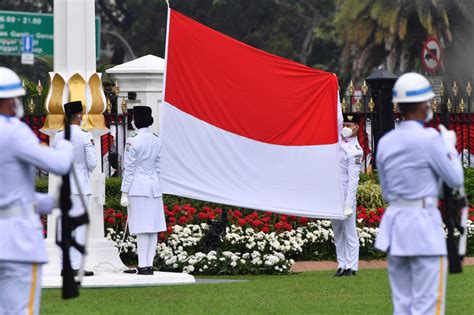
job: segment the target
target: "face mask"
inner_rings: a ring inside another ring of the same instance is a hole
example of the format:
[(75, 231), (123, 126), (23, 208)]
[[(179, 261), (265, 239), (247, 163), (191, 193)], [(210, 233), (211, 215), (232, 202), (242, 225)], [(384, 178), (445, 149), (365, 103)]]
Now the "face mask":
[(15, 98), (15, 116), (20, 119), (22, 118), (24, 114), (24, 110), (22, 100), (18, 98)]
[(135, 124), (135, 121), (133, 120), (132, 119), (131, 124), (133, 129), (136, 130), (137, 130), (137, 128)]
[(342, 136), (345, 138), (352, 136), (353, 131), (352, 130), (352, 129), (347, 127), (343, 127), (342, 132)]
[(428, 122), (432, 120), (433, 118), (434, 113), (433, 112), (431, 108), (432, 107), (429, 107), (426, 114), (425, 122)]

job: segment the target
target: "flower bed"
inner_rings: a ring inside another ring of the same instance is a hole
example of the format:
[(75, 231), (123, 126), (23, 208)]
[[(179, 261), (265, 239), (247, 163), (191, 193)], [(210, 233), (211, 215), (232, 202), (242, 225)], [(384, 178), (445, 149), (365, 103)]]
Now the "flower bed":
[[(287, 273), (295, 260), (335, 260), (335, 252), (330, 220), (319, 220), (254, 211), (246, 214), (239, 210), (229, 210), (227, 232), (217, 251), (203, 252), (205, 236), (209, 228), (207, 219), (219, 219), (223, 212), (221, 208), (212, 208), (205, 206), (198, 210), (189, 204), (176, 205), (170, 208), (166, 207), (165, 212), (168, 224), (168, 231), (160, 233), (155, 265), (164, 271), (180, 271), (196, 274), (264, 274)], [(357, 211), (357, 228), (360, 244), (360, 259), (371, 259), (382, 258), (383, 254), (375, 250), (373, 246), (378, 229), (378, 225), (384, 212), (384, 207), (371, 210), (358, 206)], [(105, 211), (108, 238), (115, 242), (116, 246), (123, 249), (122, 259), (132, 263), (136, 258), (136, 244), (135, 237), (127, 235), (122, 243), (123, 231), (126, 214), (111, 208)], [(469, 237), (474, 238), (474, 209), (471, 210), (469, 225)], [(469, 252), (474, 253), (472, 244)]]
[[(335, 260), (335, 251), (330, 221), (305, 218), (244, 209), (229, 209), (228, 214), (227, 233), (217, 251), (205, 252), (204, 239), (209, 228), (208, 220), (220, 219), (225, 206), (172, 196), (164, 195), (164, 201), (167, 206), (165, 212), (168, 227), (166, 232), (160, 233), (155, 264), (162, 270), (194, 273), (195, 274), (270, 274), (287, 273), (292, 263), (299, 260)], [(385, 210), (386, 205), (382, 197), (376, 177), (362, 174), (357, 196), (357, 228), (360, 244), (360, 259), (375, 259), (384, 258), (383, 254), (375, 250), (373, 246), (380, 222)], [(107, 231), (107, 238), (113, 240), (118, 248), (123, 247), (121, 257), (126, 264), (135, 265), (137, 258), (135, 237), (128, 236), (122, 241), (127, 214), (119, 205), (121, 180), (117, 178), (107, 179), (106, 194), (107, 208), (104, 212), (104, 220)], [(468, 228), (469, 238), (467, 254), (474, 255), (474, 209), (470, 209)], [(474, 203), (474, 171), (466, 170), (466, 188), (470, 202)], [(37, 180), (37, 190), (46, 191), (47, 179)]]

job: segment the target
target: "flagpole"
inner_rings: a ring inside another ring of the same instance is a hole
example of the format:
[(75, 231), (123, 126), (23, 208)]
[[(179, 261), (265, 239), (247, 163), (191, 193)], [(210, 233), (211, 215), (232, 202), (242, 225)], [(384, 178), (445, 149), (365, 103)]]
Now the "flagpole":
[(166, 35), (165, 50), (165, 59), (163, 76), (162, 97), (162, 101), (160, 105), (160, 109), (159, 110), (161, 114), (159, 116), (159, 126), (160, 132), (159, 130), (160, 137), (162, 134), (162, 128), (163, 114), (162, 116), (163, 110), (162, 105), (165, 101), (166, 88), (167, 68), (168, 58), (169, 36), (170, 23), (171, 9), (169, 5), (169, 0), (165, 0), (168, 6), (167, 19)]

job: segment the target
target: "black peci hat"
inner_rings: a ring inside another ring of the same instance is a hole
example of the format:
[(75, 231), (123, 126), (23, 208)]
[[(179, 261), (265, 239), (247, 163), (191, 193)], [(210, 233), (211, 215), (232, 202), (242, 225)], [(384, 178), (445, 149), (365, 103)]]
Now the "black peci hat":
[(360, 115), (358, 114), (344, 114), (343, 116), (344, 122), (353, 123), (359, 124), (360, 122)]
[(72, 115), (77, 113), (81, 113), (83, 109), (81, 101), (71, 101), (73, 102), (66, 103), (64, 104), (64, 108), (65, 114), (69, 117)]
[(151, 108), (147, 106), (134, 106), (133, 109), (133, 113), (135, 124), (137, 128), (143, 128), (148, 127), (153, 124), (153, 117), (151, 116), (152, 112)]

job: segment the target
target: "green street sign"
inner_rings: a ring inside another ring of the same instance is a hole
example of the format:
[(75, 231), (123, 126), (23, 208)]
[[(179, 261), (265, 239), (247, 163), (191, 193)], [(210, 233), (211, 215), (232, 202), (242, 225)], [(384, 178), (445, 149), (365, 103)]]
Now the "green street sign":
[[(20, 56), (22, 51), (22, 40), (24, 36), (31, 35), (33, 39), (33, 52), (35, 56), (42, 56), (46, 55), (51, 56), (54, 54), (54, 31), (53, 14), (47, 14), (12, 11), (0, 11), (0, 55), (11, 55)], [(100, 36), (101, 22), (100, 17), (96, 17), (96, 58), (100, 59)]]

